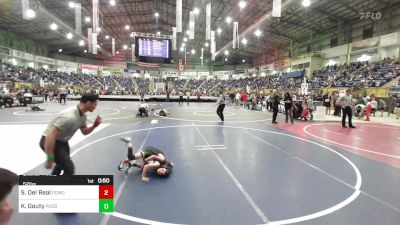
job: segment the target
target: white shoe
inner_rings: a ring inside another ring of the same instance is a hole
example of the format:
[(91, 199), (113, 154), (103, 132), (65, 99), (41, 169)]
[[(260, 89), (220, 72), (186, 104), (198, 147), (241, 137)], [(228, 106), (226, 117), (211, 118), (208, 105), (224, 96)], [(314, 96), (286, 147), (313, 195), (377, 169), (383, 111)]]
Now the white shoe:
[(121, 138), (120, 139), (120, 140), (126, 143), (132, 142), (131, 141), (131, 137), (123, 137)]

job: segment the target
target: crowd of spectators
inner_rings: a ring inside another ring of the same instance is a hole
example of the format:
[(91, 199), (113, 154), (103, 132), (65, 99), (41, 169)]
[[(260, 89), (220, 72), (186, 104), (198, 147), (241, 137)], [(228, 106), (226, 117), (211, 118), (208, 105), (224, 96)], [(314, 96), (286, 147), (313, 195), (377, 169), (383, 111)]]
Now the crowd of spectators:
[[(151, 94), (149, 87), (151, 82), (149, 78), (143, 79), (116, 75), (100, 76), (52, 71), (26, 69), (3, 63), (0, 66), (0, 82), (4, 81), (38, 83), (52, 85), (66, 85), (70, 86), (75, 85), (81, 86), (88, 90), (99, 90), (100, 93), (111, 94), (116, 93), (120, 94), (121, 89), (126, 93), (135, 94), (140, 93)], [(360, 62), (349, 64), (328, 66), (320, 70), (314, 71), (311, 76), (307, 81), (311, 88), (336, 87), (377, 87), (381, 86), (395, 78), (400, 76), (400, 61), (391, 59), (386, 59), (372, 64), (366, 62), (362, 63)], [(221, 80), (215, 79), (204, 80), (192, 79), (176, 79), (169, 82), (165, 79), (155, 79), (153, 83), (159, 82), (172, 83), (172, 87), (169, 87), (171, 94), (181, 91), (185, 92), (189, 91), (190, 95), (195, 95), (201, 88), (201, 93), (211, 95), (218, 92), (222, 89), (231, 91), (248, 90), (259, 92), (264, 89), (275, 89), (279, 88), (288, 89), (296, 89), (300, 88), (303, 81), (303, 77), (297, 78), (290, 78), (284, 73), (281, 74), (278, 73), (266, 76), (259, 76), (236, 79)], [(399, 88), (400, 84), (396, 83), (392, 88)]]
[(400, 75), (400, 61), (388, 58), (376, 63), (360, 62), (348, 64), (328, 66), (321, 70), (314, 71), (309, 82), (313, 88), (330, 87), (357, 87), (361, 86), (366, 87), (377, 87), (381, 86), (390, 81), (394, 78)]

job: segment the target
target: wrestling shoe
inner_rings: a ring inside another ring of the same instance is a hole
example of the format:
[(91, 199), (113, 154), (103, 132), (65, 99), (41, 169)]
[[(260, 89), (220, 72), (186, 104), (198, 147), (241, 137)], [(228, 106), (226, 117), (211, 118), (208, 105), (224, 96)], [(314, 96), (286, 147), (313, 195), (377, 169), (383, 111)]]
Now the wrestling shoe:
[(119, 139), (127, 144), (131, 142), (131, 137), (123, 137), (121, 138)]

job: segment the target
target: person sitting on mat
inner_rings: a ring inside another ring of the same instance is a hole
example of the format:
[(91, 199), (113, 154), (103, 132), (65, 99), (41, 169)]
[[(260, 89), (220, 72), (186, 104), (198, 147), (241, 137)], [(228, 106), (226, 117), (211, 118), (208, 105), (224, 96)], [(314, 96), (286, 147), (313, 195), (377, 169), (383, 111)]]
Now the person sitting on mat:
[(146, 116), (147, 118), (149, 109), (149, 104), (147, 103), (143, 103), (141, 104), (140, 105), (140, 106), (138, 110), (138, 114), (136, 115), (140, 116), (139, 115), (143, 117), (144, 116)]
[[(131, 139), (130, 137), (126, 137), (119, 139), (126, 143), (128, 148), (128, 158), (120, 162), (118, 166), (118, 170), (122, 172), (123, 166), (127, 166), (128, 169), (133, 166), (142, 169), (142, 181), (148, 182), (150, 178), (146, 175), (150, 171), (156, 171), (156, 174), (161, 177), (165, 177), (169, 176), (174, 166), (173, 163), (166, 159), (165, 154), (160, 150), (154, 147), (150, 146), (144, 148), (137, 152), (138, 153), (133, 154), (133, 149)], [(136, 161), (138, 159), (143, 159), (143, 164), (137, 164)]]

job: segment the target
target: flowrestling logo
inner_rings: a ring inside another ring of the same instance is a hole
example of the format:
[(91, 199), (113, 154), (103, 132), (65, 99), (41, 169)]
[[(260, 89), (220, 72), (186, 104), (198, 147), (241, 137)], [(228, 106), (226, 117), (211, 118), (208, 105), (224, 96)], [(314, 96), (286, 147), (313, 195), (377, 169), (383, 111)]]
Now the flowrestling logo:
[(359, 12), (360, 16), (360, 19), (363, 20), (370, 20), (368, 19), (375, 20), (380, 20), (382, 17), (382, 13), (380, 12)]

